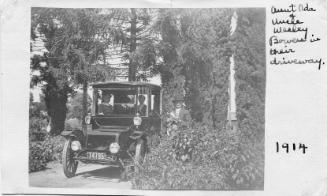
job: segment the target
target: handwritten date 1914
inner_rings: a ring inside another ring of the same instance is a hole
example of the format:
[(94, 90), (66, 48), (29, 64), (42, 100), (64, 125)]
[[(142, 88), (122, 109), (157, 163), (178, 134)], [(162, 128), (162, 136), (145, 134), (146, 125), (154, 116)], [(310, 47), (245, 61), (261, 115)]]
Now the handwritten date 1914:
[(306, 152), (306, 149), (309, 147), (304, 144), (300, 143), (296, 144), (298, 143), (287, 143), (279, 144), (279, 142), (276, 142), (276, 152), (278, 153), (283, 151), (287, 153), (289, 153), (291, 150), (295, 152), (296, 151), (301, 151), (301, 149), (303, 154), (307, 153)]

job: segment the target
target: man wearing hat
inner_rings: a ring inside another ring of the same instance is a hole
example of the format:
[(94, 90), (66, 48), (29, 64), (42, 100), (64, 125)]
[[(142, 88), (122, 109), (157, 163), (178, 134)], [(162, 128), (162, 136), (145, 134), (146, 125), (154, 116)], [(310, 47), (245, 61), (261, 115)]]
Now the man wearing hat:
[(183, 98), (178, 98), (180, 97), (173, 99), (174, 108), (172, 112), (170, 112), (168, 120), (168, 124), (169, 126), (167, 130), (167, 134), (170, 135), (171, 135), (172, 132), (177, 131), (178, 127), (178, 125), (182, 125), (186, 122), (188, 122), (192, 119), (188, 110), (184, 108), (184, 102)]

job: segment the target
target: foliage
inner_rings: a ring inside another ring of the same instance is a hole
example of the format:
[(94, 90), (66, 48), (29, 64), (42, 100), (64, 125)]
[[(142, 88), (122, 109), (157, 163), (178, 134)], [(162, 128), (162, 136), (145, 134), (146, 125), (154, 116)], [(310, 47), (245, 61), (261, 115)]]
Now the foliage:
[(209, 125), (215, 128), (222, 128), (226, 119), (228, 96), (229, 59), (231, 52), (229, 43), (230, 25), (230, 20), (232, 15), (232, 11), (228, 9), (182, 9), (166, 10), (164, 9), (159, 11), (159, 18), (156, 24), (162, 38), (160, 50), (160, 54), (163, 58), (163, 63), (156, 68), (161, 73), (164, 91), (164, 101), (167, 105), (163, 106), (166, 111), (171, 111), (171, 104), (169, 104), (174, 97), (179, 96), (185, 97), (186, 104), (191, 113), (193, 119), (199, 122), (205, 121)]
[(264, 110), (265, 104), (265, 78), (266, 73), (265, 64), (265, 12), (261, 9), (240, 9), (237, 11), (238, 17), (238, 21), (235, 33), (234, 40), (237, 43), (235, 49), (235, 68), (236, 90), (237, 119), (244, 139), (246, 139), (250, 142), (263, 144), (264, 136), (264, 124), (265, 114)]
[(46, 149), (47, 149), (47, 154), (46, 159), (48, 162), (51, 161), (61, 161), (62, 156), (62, 152), (65, 140), (65, 138), (61, 136), (48, 136), (42, 143), (42, 147)]
[[(31, 59), (31, 69), (40, 73), (32, 77), (31, 85), (43, 84), (43, 90), (47, 107), (48, 114), (51, 118), (51, 133), (58, 135), (63, 129), (67, 110), (66, 106), (68, 95), (74, 87), (83, 84), (83, 89), (85, 96), (83, 100), (86, 106), (87, 99), (86, 94), (88, 82), (108, 79), (111, 72), (110, 68), (102, 65), (101, 62), (105, 62), (105, 51), (111, 43), (116, 42), (120, 37), (121, 32), (111, 26), (112, 19), (115, 14), (115, 9), (104, 13), (102, 9), (71, 9), (49, 8), (32, 8), (32, 26), (31, 33), (32, 39), (38, 38), (43, 41), (46, 52), (42, 55), (33, 55)], [(83, 108), (83, 114), (85, 117), (87, 108)]]
[(45, 169), (47, 164), (46, 157), (46, 151), (39, 142), (30, 142), (29, 147), (29, 172), (32, 172), (41, 170)]
[(157, 39), (152, 32), (151, 24), (154, 20), (155, 9), (139, 8), (140, 9), (133, 8), (128, 9), (119, 9), (118, 18), (116, 22), (120, 25), (120, 29), (122, 29), (122, 38), (120, 41), (120, 50), (119, 52), (122, 57), (123, 65), (128, 66), (128, 81), (147, 81), (147, 79), (152, 73), (148, 70), (157, 63), (157, 56), (155, 44)]
[(30, 95), (29, 112), (29, 137), (30, 141), (41, 141), (45, 139), (47, 132), (46, 133), (46, 128), (48, 124), (48, 119), (47, 121), (48, 116), (46, 115), (44, 102), (36, 103), (38, 102), (33, 102), (33, 98), (31, 93)]
[[(71, 98), (68, 102), (67, 105), (68, 110), (67, 115), (67, 119), (78, 118), (76, 119), (82, 120), (83, 116), (83, 106), (82, 108), (83, 102), (83, 94), (78, 92), (74, 94), (73, 94)], [(88, 95), (88, 100), (87, 104), (88, 108), (88, 112), (92, 111), (91, 110), (91, 99)]]
[[(263, 166), (260, 161), (262, 157), (256, 157), (260, 154), (261, 150), (252, 146), (244, 146), (239, 141), (239, 133), (232, 134), (226, 131), (210, 130), (207, 126), (199, 124), (194, 124), (190, 127), (182, 130), (174, 137), (166, 137), (162, 138), (161, 143), (147, 156), (140, 172), (136, 174), (132, 180), (134, 188), (139, 189), (194, 189), (217, 190), (251, 190), (256, 189), (258, 190), (263, 188)], [(190, 158), (185, 159), (186, 155)]]
[(61, 152), (63, 148), (63, 138), (60, 136), (51, 136), (46, 130), (48, 123), (47, 119), (48, 117), (45, 111), (46, 108), (44, 99), (42, 97), (40, 102), (33, 102), (33, 97), (31, 93), (30, 95), (29, 120), (29, 172), (37, 171), (45, 169), (48, 162), (61, 159)]
[(29, 143), (29, 172), (33, 172), (42, 170), (47, 168), (46, 167), (48, 162), (57, 160), (61, 160), (61, 153), (63, 148), (64, 142), (64, 138), (60, 136), (57, 136), (53, 137), (47, 136), (45, 140), (44, 141), (32, 142)]
[[(157, 26), (161, 34), (162, 40), (160, 53), (163, 57), (163, 63), (157, 68), (162, 76), (164, 92), (164, 109), (168, 112), (171, 108), (170, 100), (177, 96), (185, 96), (187, 107), (191, 110), (192, 118), (200, 123), (194, 123), (185, 129), (180, 128), (179, 133), (172, 137), (164, 136), (160, 144), (147, 156), (141, 171), (134, 176), (133, 181), (134, 187), (140, 189), (199, 189), (240, 190), (263, 190), (264, 172), (264, 129), (264, 88), (265, 84), (264, 51), (264, 19), (262, 10), (243, 9), (237, 10), (239, 17), (235, 35), (230, 36), (230, 23), (233, 11), (227, 9), (191, 10), (185, 9), (177, 10), (161, 10)], [(229, 60), (233, 53), (235, 58), (236, 76), (236, 97), (239, 125), (240, 131), (234, 132), (225, 129), (227, 113), (228, 93)]]

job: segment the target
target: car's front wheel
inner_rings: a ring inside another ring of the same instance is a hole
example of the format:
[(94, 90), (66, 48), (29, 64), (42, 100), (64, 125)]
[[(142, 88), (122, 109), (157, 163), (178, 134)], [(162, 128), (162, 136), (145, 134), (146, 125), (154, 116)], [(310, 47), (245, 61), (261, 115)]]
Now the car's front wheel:
[(79, 162), (74, 159), (74, 151), (72, 151), (71, 146), (72, 141), (71, 139), (67, 139), (64, 145), (63, 151), (62, 154), (62, 158), (63, 170), (66, 177), (70, 178), (74, 176), (75, 176), (75, 174), (77, 169), (78, 163)]

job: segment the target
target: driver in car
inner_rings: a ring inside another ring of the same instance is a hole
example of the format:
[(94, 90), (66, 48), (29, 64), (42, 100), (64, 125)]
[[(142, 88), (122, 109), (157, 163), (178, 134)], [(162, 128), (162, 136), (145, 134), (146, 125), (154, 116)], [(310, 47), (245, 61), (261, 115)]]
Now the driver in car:
[(104, 94), (102, 98), (102, 102), (101, 103), (98, 107), (98, 114), (103, 115), (109, 115), (113, 113), (113, 106), (110, 104), (111, 94)]
[(145, 96), (143, 95), (139, 95), (138, 100), (139, 98), (139, 102), (140, 104), (138, 106), (138, 112), (139, 112), (141, 116), (145, 116), (146, 114), (147, 109), (147, 105), (144, 104), (145, 100)]

